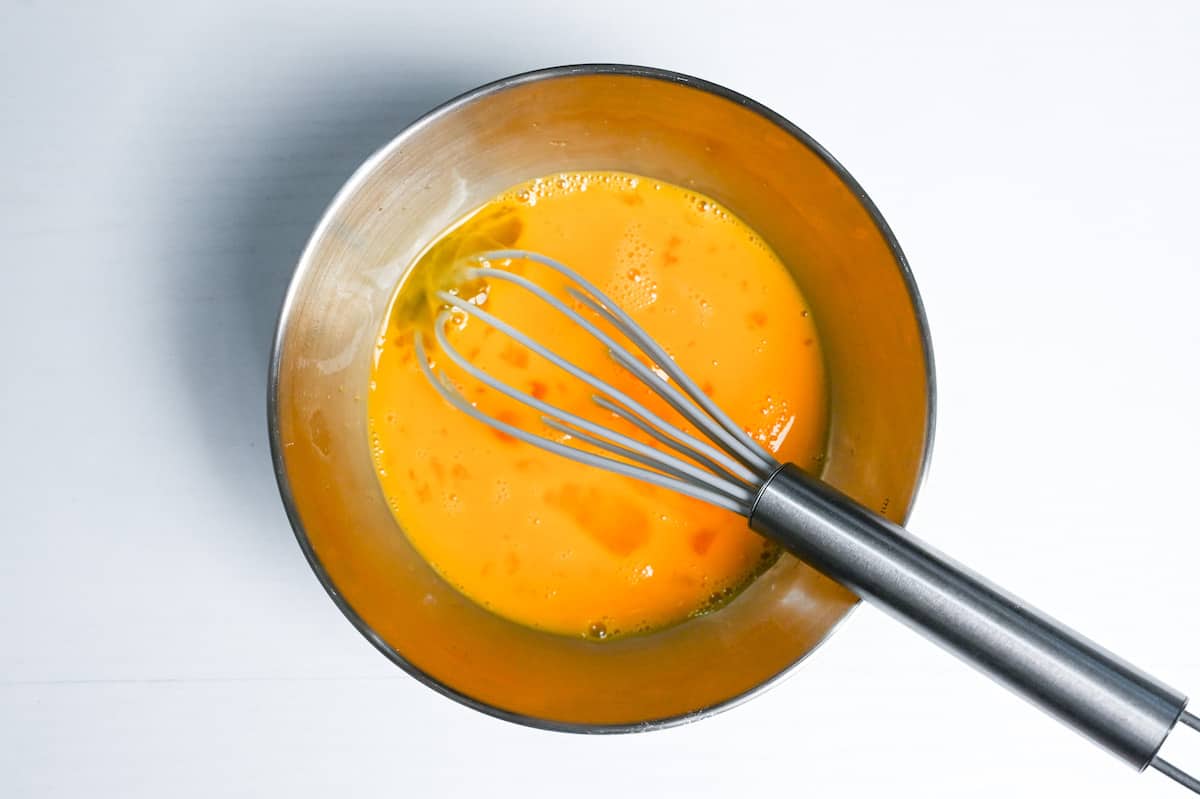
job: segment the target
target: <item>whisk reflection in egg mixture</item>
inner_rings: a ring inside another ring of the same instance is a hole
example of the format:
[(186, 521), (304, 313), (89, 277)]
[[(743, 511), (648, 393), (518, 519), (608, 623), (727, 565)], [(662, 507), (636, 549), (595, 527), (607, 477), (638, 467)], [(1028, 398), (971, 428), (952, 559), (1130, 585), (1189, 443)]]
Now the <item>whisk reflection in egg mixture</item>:
[[(468, 400), (444, 373), (435, 373), (421, 332), (414, 335), (418, 362), (434, 388), (455, 408), (511, 437), (575, 461), (660, 486), (747, 517), (751, 529), (783, 546), (798, 558), (870, 600), (1141, 771), (1149, 765), (1199, 794), (1200, 780), (1159, 756), (1159, 750), (1178, 723), (1200, 732), (1200, 718), (1188, 712), (1186, 697), (924, 544), (907, 532), (791, 464), (781, 465), (717, 405), (619, 305), (569, 267), (545, 255), (522, 250), (494, 250), (475, 255), (460, 274), (464, 281), (506, 281), (542, 300), (548, 309), (593, 337), (621, 367), (678, 413), (680, 421), (669, 421), (623, 391), (556, 354), (554, 350), (452, 289), (436, 292), (443, 305), (435, 320), (434, 334), (440, 353), (470, 378), (539, 413), (542, 423), (559, 435), (554, 439), (495, 417)], [(453, 347), (446, 334), (447, 324), (460, 315), (487, 325), (589, 387), (595, 407), (609, 415), (607, 424), (569, 412), (512, 386), (476, 366)], [(530, 263), (563, 286), (564, 299), (536, 280), (492, 264)], [(610, 424), (626, 424), (625, 433)]]

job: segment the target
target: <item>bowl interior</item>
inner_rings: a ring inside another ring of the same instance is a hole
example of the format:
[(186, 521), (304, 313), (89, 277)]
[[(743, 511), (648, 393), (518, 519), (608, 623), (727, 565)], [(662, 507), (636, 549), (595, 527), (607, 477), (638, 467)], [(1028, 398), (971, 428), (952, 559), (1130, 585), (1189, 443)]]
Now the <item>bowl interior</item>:
[(317, 574), (356, 626), (395, 662), (435, 687), (477, 708), (527, 723), (567, 729), (623, 729), (663, 723), (727, 704), (778, 676), (814, 648), (857, 600), (851, 593), (787, 556), (726, 607), (715, 613), (648, 635), (598, 643), (541, 633), (498, 618), (455, 592), (415, 552), (391, 516), (374, 474), (366, 440), (365, 399), (371, 352), (394, 286), (422, 247), (448, 224), (514, 183), (566, 169), (620, 169), (692, 187), (721, 201), (759, 232), (789, 266), (813, 309), (828, 360), (832, 415), (824, 479), (895, 520), (904, 520), (921, 474), (931, 433), (933, 379), (919, 303), (898, 250), (860, 189), (807, 137), (764, 109), (719, 87), (673, 74), (628, 67), (585, 67), (542, 71), (484, 87), (443, 107), (408, 129), (364, 165), (333, 202), (302, 258), (282, 315), (272, 371), (271, 429), (281, 487), (298, 537)]

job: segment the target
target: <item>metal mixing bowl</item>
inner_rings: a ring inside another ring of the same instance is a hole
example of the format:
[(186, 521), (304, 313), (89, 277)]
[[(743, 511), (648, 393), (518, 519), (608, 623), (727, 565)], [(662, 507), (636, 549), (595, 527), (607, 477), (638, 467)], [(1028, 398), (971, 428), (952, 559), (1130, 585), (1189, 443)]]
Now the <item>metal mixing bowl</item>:
[(676, 73), (618, 64), (553, 68), (507, 78), (476, 89), (428, 113), (368, 160), (338, 194), (306, 246), (284, 303), (270, 369), (269, 424), (277, 481), (298, 540), (316, 575), (351, 622), (389, 659), (431, 687), (469, 706), (509, 720), (546, 728), (594, 732), (657, 728), (729, 707), (779, 678), (819, 644), (856, 601), (854, 595), (786, 555), (730, 604), (714, 613), (657, 632), (602, 643), (544, 633), (501, 619), (457, 593), (422, 560), (398, 527), (378, 484), (368, 449), (364, 403), (372, 352), (394, 287), (419, 251), (447, 225), (514, 183), (565, 170), (622, 170), (693, 188), (722, 202), (760, 233), (790, 268), (813, 310), (828, 361), (832, 415), (823, 479), (897, 521), (906, 518), (932, 442), (934, 385), (929, 337), (919, 297), (903, 255), (877, 209), (847, 172), (806, 134), (770, 110), (723, 87)]

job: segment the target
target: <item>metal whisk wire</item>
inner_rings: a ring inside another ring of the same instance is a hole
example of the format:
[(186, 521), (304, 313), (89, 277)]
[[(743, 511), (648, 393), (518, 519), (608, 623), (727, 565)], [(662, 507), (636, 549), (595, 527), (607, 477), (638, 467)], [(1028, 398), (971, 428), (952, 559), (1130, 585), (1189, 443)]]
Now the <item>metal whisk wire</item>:
[[(607, 349), (608, 355), (671, 406), (709, 440), (697, 437), (659, 416), (632, 397), (554, 352), (502, 319), (448, 291), (438, 291), (437, 298), (449, 306), (438, 314), (434, 327), (439, 348), (446, 357), (466, 374), (501, 394), (538, 411), (546, 426), (620, 458), (609, 457), (542, 436), (498, 419), (467, 401), (444, 373), (434, 374), (426, 353), (422, 333), (414, 334), (418, 363), (439, 393), (456, 408), (514, 438), (574, 460), (670, 489), (748, 517), (760, 483), (779, 467), (779, 463), (721, 410), (672, 360), (668, 353), (607, 295), (566, 265), (544, 255), (522, 250), (493, 250), (473, 257), (481, 266), (465, 269), (464, 278), (504, 281), (520, 287), (572, 321)], [(676, 456), (518, 390), (476, 366), (458, 352), (448, 340), (445, 329), (454, 309), (486, 324), (593, 388), (594, 403), (683, 457)], [(564, 291), (633, 343), (651, 365), (647, 366), (621, 342), (532, 280), (487, 264), (508, 259), (522, 259), (544, 265), (568, 280)]]

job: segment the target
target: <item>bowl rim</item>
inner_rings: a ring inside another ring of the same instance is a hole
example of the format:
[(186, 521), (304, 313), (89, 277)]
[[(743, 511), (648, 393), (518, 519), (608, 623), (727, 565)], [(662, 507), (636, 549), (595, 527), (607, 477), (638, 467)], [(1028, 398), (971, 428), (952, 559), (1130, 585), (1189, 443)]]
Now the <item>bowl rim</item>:
[(686, 74), (653, 67), (612, 63), (585, 63), (537, 69), (501, 78), (464, 92), (423, 114), (363, 161), (331, 200), (301, 253), (279, 312), (270, 356), (267, 391), (267, 415), (270, 449), (279, 492), (295, 537), (311, 569), (331, 599), (361, 635), (394, 664), (427, 687), (467, 707), (505, 721), (543, 730), (593, 734), (639, 732), (673, 727), (703, 719), (739, 705), (781, 683), (792, 674), (840, 628), (862, 599), (858, 599), (805, 653), (776, 674), (744, 692), (704, 708), (678, 715), (640, 722), (609, 724), (592, 724), (556, 721), (507, 710), (465, 694), (420, 669), (394, 649), (360, 617), (338, 590), (315, 553), (298, 513), (284, 462), (279, 420), (279, 382), (282, 348), (296, 294), (308, 268), (314, 248), (327, 231), (336, 213), (384, 159), (422, 128), (472, 102), (516, 86), (571, 76), (611, 75), (646, 78), (678, 84), (709, 93), (743, 106), (789, 134), (820, 158), (856, 197), (883, 237), (896, 262), (917, 321), (925, 363), (927, 403), (924, 442), (909, 507), (911, 512), (927, 473), (934, 441), (937, 395), (931, 335), (923, 303), (908, 262), (894, 234), (873, 201), (844, 166), (806, 132), (766, 106), (725, 86)]

